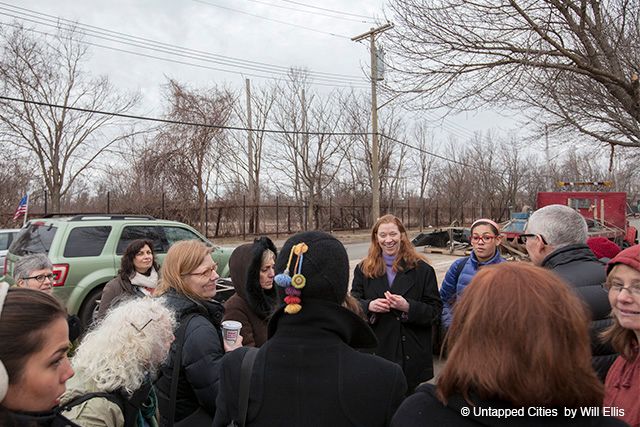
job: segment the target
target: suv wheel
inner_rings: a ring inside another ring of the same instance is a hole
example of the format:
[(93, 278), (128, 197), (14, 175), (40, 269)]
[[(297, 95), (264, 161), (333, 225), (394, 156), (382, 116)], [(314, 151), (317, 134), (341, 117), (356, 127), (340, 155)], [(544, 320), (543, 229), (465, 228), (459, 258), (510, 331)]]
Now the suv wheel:
[(78, 315), (82, 323), (84, 330), (87, 330), (93, 323), (95, 319), (97, 312), (102, 292), (102, 286), (91, 291), (84, 301)]

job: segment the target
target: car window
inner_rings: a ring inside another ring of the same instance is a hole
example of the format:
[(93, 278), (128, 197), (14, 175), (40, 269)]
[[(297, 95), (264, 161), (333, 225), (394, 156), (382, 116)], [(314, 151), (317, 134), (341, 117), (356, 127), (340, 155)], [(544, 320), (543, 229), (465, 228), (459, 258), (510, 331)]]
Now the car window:
[(206, 243), (202, 238), (190, 230), (180, 227), (165, 226), (164, 229), (167, 241), (170, 246), (179, 241), (186, 240), (195, 240), (202, 241)]
[(42, 222), (38, 222), (30, 225), (26, 230), (22, 230), (16, 239), (11, 244), (9, 248), (9, 252), (21, 256), (37, 253), (48, 253), (50, 249), (53, 240), (58, 229), (51, 224), (48, 225)]
[(94, 226), (92, 227), (78, 227), (71, 230), (64, 249), (63, 256), (67, 258), (97, 256), (101, 254), (107, 240), (111, 231), (112, 226)]
[(7, 232), (3, 233), (0, 233), (0, 250), (7, 250), (17, 234), (17, 232)]
[(126, 248), (133, 240), (140, 239), (144, 239), (151, 240), (154, 245), (153, 249), (155, 253), (166, 253), (169, 247), (163, 228), (159, 226), (126, 226), (123, 230), (116, 249), (116, 254), (120, 255), (124, 254)]

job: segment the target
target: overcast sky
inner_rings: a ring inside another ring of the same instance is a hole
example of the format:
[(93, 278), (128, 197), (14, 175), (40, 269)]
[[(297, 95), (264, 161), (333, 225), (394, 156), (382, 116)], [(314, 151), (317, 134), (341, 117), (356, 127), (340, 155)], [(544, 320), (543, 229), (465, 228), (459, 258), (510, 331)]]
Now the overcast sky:
[[(4, 23), (16, 19), (43, 32), (53, 33), (54, 29), (45, 25), (54, 17), (96, 27), (89, 29), (85, 41), (93, 45), (87, 71), (97, 74), (106, 74), (118, 89), (141, 93), (143, 99), (136, 113), (157, 116), (161, 114), (161, 86), (168, 76), (195, 87), (222, 83), (235, 90), (243, 87), (245, 78), (250, 78), (257, 86), (267, 78), (282, 77), (278, 72), (291, 66), (304, 67), (317, 73), (316, 90), (327, 91), (334, 85), (346, 86), (353, 84), (369, 93), (369, 85), (363, 71), (369, 68), (369, 54), (366, 43), (354, 43), (350, 38), (365, 32), (384, 20), (384, 1), (379, 0), (114, 0), (98, 2), (91, 0), (6, 0), (0, 3), (0, 18)], [(514, 122), (493, 113), (467, 114), (449, 118), (444, 124), (433, 123), (442, 132), (452, 134), (461, 139), (467, 138), (475, 131), (496, 130), (507, 131)], [(140, 39), (129, 39), (129, 43), (160, 46), (183, 54), (207, 56), (207, 61), (129, 45), (121, 43), (127, 35)], [(111, 40), (96, 37), (98, 32)]]

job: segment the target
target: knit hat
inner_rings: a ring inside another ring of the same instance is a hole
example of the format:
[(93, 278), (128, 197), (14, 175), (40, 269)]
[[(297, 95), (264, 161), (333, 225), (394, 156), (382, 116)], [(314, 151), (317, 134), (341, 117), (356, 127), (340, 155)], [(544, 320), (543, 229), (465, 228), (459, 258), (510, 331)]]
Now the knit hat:
[(586, 242), (589, 247), (597, 258), (606, 258), (611, 259), (615, 257), (621, 250), (619, 246), (610, 240), (605, 237), (589, 237)]
[(640, 245), (635, 245), (625, 249), (620, 252), (612, 259), (608, 262), (607, 267), (607, 274), (609, 274), (615, 265), (620, 264), (624, 264), (640, 272)]
[(280, 299), (293, 307), (296, 303), (300, 306), (292, 310), (284, 310), (288, 313), (294, 314), (304, 307), (305, 300), (314, 299), (335, 303), (339, 305), (343, 303), (347, 294), (349, 278), (349, 262), (347, 253), (342, 243), (331, 235), (320, 231), (310, 231), (296, 234), (287, 240), (277, 258), (275, 267), (277, 275), (275, 279)]

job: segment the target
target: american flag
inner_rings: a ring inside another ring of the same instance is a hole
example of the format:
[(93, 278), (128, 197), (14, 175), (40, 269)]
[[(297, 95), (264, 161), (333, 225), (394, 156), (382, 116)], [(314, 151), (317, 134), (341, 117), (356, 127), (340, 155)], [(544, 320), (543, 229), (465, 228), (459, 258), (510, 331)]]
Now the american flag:
[(23, 196), (15, 213), (13, 219), (16, 220), (22, 216), (26, 214), (28, 205), (28, 194), (27, 194)]

